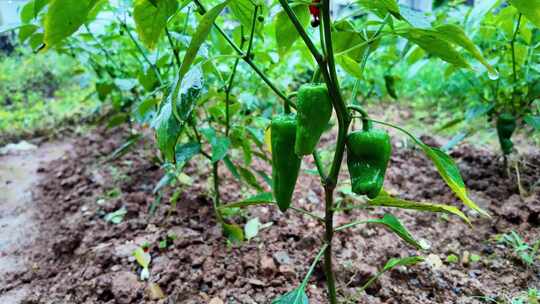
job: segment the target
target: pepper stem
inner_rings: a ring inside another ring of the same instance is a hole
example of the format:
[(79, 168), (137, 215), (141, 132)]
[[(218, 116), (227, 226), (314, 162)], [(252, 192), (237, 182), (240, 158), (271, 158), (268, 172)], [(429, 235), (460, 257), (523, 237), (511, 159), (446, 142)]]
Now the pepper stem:
[(372, 123), (367, 112), (357, 105), (350, 105), (346, 107), (349, 109), (355, 111), (361, 114), (362, 123), (362, 127), (363, 131), (370, 131), (372, 128)]

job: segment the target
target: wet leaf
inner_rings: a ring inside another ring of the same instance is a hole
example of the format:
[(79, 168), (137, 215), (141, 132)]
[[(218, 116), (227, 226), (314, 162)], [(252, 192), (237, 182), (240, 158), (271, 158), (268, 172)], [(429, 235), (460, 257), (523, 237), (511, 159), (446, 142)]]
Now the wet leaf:
[(216, 162), (223, 159), (227, 154), (230, 144), (230, 139), (224, 136), (218, 136), (213, 128), (205, 128), (200, 131), (210, 144), (212, 149), (212, 162)]
[(251, 219), (245, 224), (244, 229), (244, 234), (246, 239), (249, 240), (253, 238), (258, 235), (259, 230), (261, 227), (261, 222), (260, 222), (258, 217), (254, 217), (256, 218)]
[(273, 194), (270, 192), (264, 192), (250, 197), (244, 200), (237, 202), (231, 203), (226, 205), (220, 206), (220, 210), (222, 208), (240, 208), (254, 205), (258, 205), (269, 204), (267, 205), (275, 204), (275, 202), (273, 198)]
[(272, 304), (309, 304), (309, 301), (304, 289), (299, 287), (287, 293), (272, 301)]
[(44, 20), (44, 36), (45, 50), (55, 46), (62, 41), (62, 40), (76, 32), (81, 25), (83, 25), (86, 20), (89, 13), (98, 2), (98, 0), (82, 0), (78, 1), (66, 0), (51, 0), (48, 6), (48, 10)]
[[(283, 9), (275, 16), (275, 35), (278, 48), (279, 57), (283, 57), (290, 49), (294, 43), (300, 36), (297, 31), (293, 24), (290, 20), (287, 14)], [(308, 7), (307, 5), (292, 5), (292, 9), (300, 22), (304, 28), (308, 25), (310, 17)]]
[(235, 224), (231, 224), (223, 223), (222, 227), (225, 234), (231, 242), (236, 243), (240, 243), (244, 241), (244, 236), (243, 229), (237, 225)]
[(178, 7), (178, 2), (175, 0), (136, 0), (134, 4), (133, 14), (133, 18), (135, 22), (137, 32), (141, 41), (150, 49), (154, 49), (157, 43), (164, 32), (168, 18), (174, 14)]
[(123, 207), (113, 212), (109, 213), (105, 215), (104, 220), (110, 222), (114, 224), (118, 224), (122, 222), (124, 218), (124, 217), (127, 213), (127, 212), (126, 208)]
[(401, 223), (398, 218), (397, 218), (391, 214), (387, 213), (380, 219), (372, 219), (366, 220), (366, 223), (382, 224), (383, 225), (396, 234), (402, 239), (409, 244), (419, 249), (423, 249), (423, 247), (411, 234)]
[(401, 199), (390, 196), (386, 191), (382, 190), (380, 194), (375, 198), (371, 200), (368, 200), (368, 204), (374, 206), (389, 207), (393, 207), (403, 209), (410, 209), (424, 211), (445, 213), (455, 215), (462, 219), (462, 220), (468, 224), (470, 224), (470, 221), (467, 216), (456, 207), (447, 205), (431, 203), (421, 202), (423, 203)]

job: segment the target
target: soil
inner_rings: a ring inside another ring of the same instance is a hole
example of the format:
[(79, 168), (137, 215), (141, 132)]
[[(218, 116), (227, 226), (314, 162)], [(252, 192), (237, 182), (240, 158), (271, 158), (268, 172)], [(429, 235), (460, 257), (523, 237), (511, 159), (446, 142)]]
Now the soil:
[[(11, 270), (0, 290), (1, 296), (25, 285), (30, 287), (23, 303), (270, 303), (272, 299), (298, 286), (321, 245), (322, 229), (315, 219), (290, 211), (284, 214), (273, 206), (252, 207), (228, 220), (241, 224), (257, 216), (262, 223), (272, 223), (254, 238), (239, 245), (227, 242), (215, 220), (212, 209), (211, 180), (206, 162), (197, 157), (184, 170), (191, 179), (176, 188), (181, 190), (176, 206), (169, 204), (174, 189), (166, 189), (158, 205), (152, 190), (164, 173), (152, 160), (156, 152), (150, 135), (124, 157), (112, 161), (107, 158), (129, 135), (126, 131), (100, 129), (76, 140), (66, 157), (38, 168), (45, 176), (36, 188), (34, 222), (40, 233), (25, 252), (30, 268)], [(434, 214), (385, 208), (359, 209), (336, 215), (335, 226), (355, 220), (378, 217), (388, 212), (396, 215), (417, 239), (423, 240), (431, 246), (426, 252), (419, 252), (403, 243), (392, 233), (379, 227), (365, 225), (336, 234), (334, 263), (341, 302), (378, 304), (383, 303), (484, 303), (487, 298), (508, 299), (520, 295), (529, 288), (540, 288), (539, 264), (525, 265), (509, 247), (494, 241), (496, 235), (515, 231), (531, 244), (540, 238), (540, 153), (523, 155), (519, 173), (521, 186), (527, 193), (520, 194), (513, 171), (508, 178), (500, 158), (492, 152), (461, 144), (452, 154), (459, 166), (472, 198), (492, 215), (491, 219), (481, 218), (475, 213), (462, 208), (473, 221), (472, 227), (453, 217)], [(410, 199), (461, 205), (422, 153), (396, 140), (385, 186), (389, 192)], [(302, 174), (295, 195), (295, 205), (320, 215), (323, 211), (323, 190), (316, 175)], [(364, 292), (357, 291), (389, 258), (423, 254), (427, 261), (413, 266), (396, 268), (382, 275), (378, 281)], [(327, 303), (323, 270), (318, 265), (306, 288), (310, 303)], [(248, 196), (246, 185), (237, 184), (222, 165), (220, 172), (228, 182), (221, 187), (222, 201), (231, 202)], [(149, 281), (140, 281), (141, 270), (131, 253), (146, 242), (151, 256)], [(122, 208), (126, 211), (123, 220), (117, 224), (106, 221), (104, 216)], [(349, 188), (345, 185), (336, 192), (337, 199), (361, 205), (343, 193)], [(314, 168), (311, 158), (305, 158), (304, 169)], [(268, 165), (257, 162), (253, 165), (269, 173)], [(453, 254), (458, 257), (458, 262), (446, 262), (447, 257)], [(348, 176), (344, 164), (342, 173), (345, 181)], [(432, 138), (423, 138), (427, 143), (436, 144)], [(166, 249), (158, 244), (168, 239)]]
[[(31, 246), (38, 233), (37, 224), (34, 220), (36, 209), (36, 205), (32, 197), (34, 187), (45, 175), (38, 170), (40, 163), (47, 163), (59, 158), (70, 148), (69, 142), (50, 142), (33, 149), (11, 153), (0, 158), (0, 285), (6, 284), (5, 280), (8, 273), (19, 271), (27, 271), (25, 263), (25, 251)], [(28, 292), (28, 284), (22, 284), (4, 294), (0, 295), (0, 303), (18, 303)]]

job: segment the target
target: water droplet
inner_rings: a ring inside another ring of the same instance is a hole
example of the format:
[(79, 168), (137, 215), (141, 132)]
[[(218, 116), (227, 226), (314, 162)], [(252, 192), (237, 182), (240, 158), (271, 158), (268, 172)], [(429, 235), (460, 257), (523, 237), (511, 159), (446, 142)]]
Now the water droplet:
[(494, 80), (500, 79), (499, 78), (499, 72), (495, 69), (488, 69), (488, 75), (489, 79)]

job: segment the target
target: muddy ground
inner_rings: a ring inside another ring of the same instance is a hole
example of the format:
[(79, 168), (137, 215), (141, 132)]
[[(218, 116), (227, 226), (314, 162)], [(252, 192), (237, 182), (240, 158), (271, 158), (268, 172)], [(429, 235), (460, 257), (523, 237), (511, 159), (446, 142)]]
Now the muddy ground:
[[(8, 155), (0, 157), (0, 286), (4, 286), (8, 273), (19, 271), (25, 271), (27, 261), (25, 251), (32, 246), (34, 240), (38, 233), (39, 223), (34, 220), (38, 208), (32, 198), (35, 184), (46, 176), (38, 170), (40, 162), (47, 163), (59, 158), (71, 147), (69, 140), (60, 142), (51, 142), (41, 145), (38, 150), (35, 145), (27, 144), (26, 150), (13, 151)], [(28, 293), (28, 286), (23, 284), (0, 295), (0, 303), (19, 303)]]
[[(253, 216), (273, 225), (260, 231), (258, 236), (240, 245), (229, 245), (216, 223), (211, 206), (211, 181), (203, 158), (196, 158), (184, 171), (192, 178), (192, 186), (184, 185), (175, 209), (168, 203), (173, 190), (167, 190), (153, 215), (148, 212), (155, 199), (151, 191), (164, 173), (152, 160), (155, 153), (150, 137), (122, 158), (107, 163), (107, 156), (122, 144), (128, 134), (117, 129), (96, 131), (75, 141), (73, 148), (63, 158), (40, 166), (38, 170), (46, 175), (39, 183), (34, 196), (35, 224), (39, 232), (31, 246), (18, 254), (28, 259), (27, 269), (11, 271), (0, 290), (1, 295), (26, 285), (30, 292), (22, 303), (268, 303), (277, 296), (299, 285), (321, 244), (322, 229), (314, 219), (294, 212), (281, 213), (273, 206), (253, 207), (232, 219), (240, 223)], [(473, 228), (453, 217), (421, 212), (379, 208), (370, 210), (360, 209), (336, 216), (336, 225), (359, 219), (373, 218), (392, 211), (415, 236), (431, 245), (428, 251), (420, 252), (401, 242), (396, 236), (382, 228), (364, 225), (337, 234), (334, 245), (337, 280), (341, 301), (353, 303), (487, 303), (489, 297), (504, 300), (520, 295), (529, 288), (540, 288), (539, 264), (525, 265), (510, 248), (493, 240), (496, 235), (514, 230), (530, 243), (540, 239), (540, 154), (525, 155), (520, 166), (520, 183), (527, 193), (520, 195), (514, 172), (508, 178), (499, 157), (491, 152), (462, 145), (453, 152), (473, 199), (492, 214), (492, 219), (479, 218), (474, 212), (465, 211), (473, 220)], [(385, 185), (389, 191), (404, 198), (461, 205), (440, 178), (430, 163), (419, 151), (403, 145), (401, 140), (395, 139), (394, 150)], [(322, 189), (316, 175), (303, 174), (298, 182), (295, 205), (319, 214), (323, 211)], [(428, 260), (415, 266), (397, 268), (385, 274), (365, 292), (356, 292), (389, 258), (423, 254)], [(317, 267), (306, 289), (311, 303), (326, 303), (324, 277), (321, 268)], [(150, 282), (139, 281), (140, 268), (131, 254), (143, 243), (150, 243)], [(245, 197), (247, 188), (228, 178), (222, 189), (223, 200), (229, 202)], [(105, 221), (105, 215), (123, 207), (127, 212), (118, 225)], [(166, 248), (158, 246), (169, 235), (175, 235)], [(304, 168), (314, 168), (310, 158), (305, 159)], [(445, 261), (452, 253), (458, 257), (458, 262)], [(338, 191), (337, 198), (351, 200)], [(220, 175), (230, 175), (223, 166)], [(256, 164), (268, 172), (268, 166)], [(347, 177), (345, 165), (342, 177)]]

